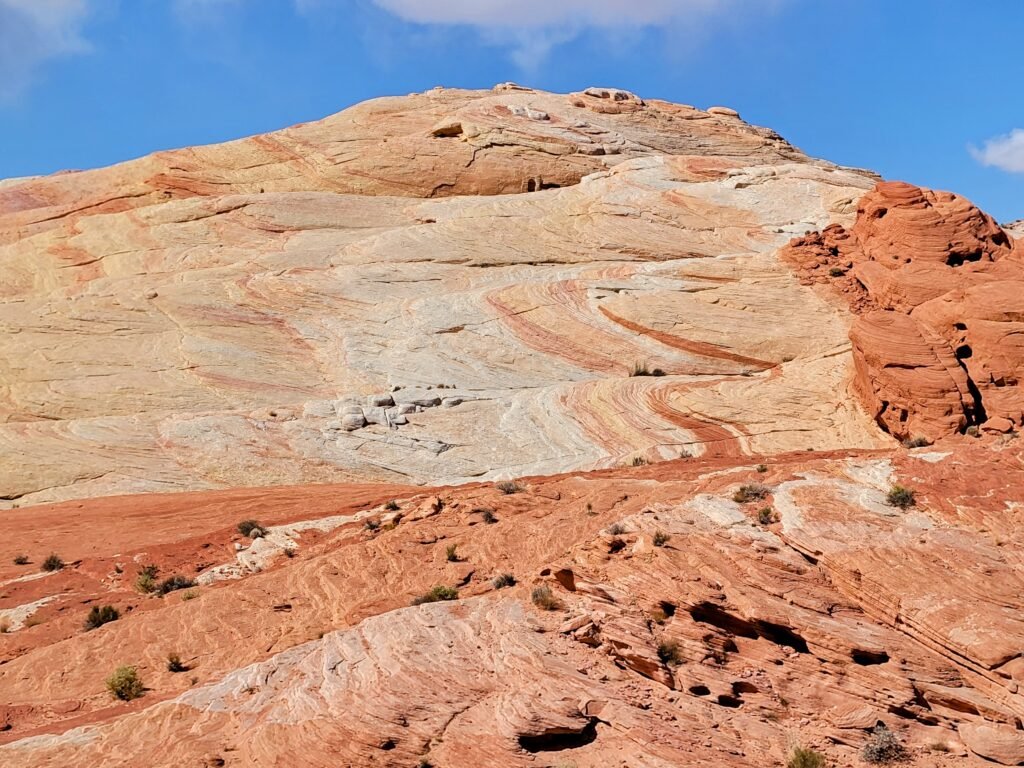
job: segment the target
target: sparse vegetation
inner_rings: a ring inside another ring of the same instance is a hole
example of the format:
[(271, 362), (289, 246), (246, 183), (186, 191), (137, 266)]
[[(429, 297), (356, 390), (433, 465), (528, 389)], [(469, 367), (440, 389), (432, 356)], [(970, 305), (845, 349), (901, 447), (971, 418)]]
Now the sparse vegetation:
[(812, 749), (795, 746), (791, 752), (787, 762), (787, 768), (824, 768), (825, 764), (825, 758), (823, 754)]
[(43, 562), (41, 568), (45, 572), (54, 572), (63, 569), (65, 565), (64, 561), (55, 553), (51, 553)]
[(258, 521), (251, 519), (240, 521), (236, 526), (239, 533), (252, 539), (264, 537), (267, 533), (267, 529), (262, 526)]
[(929, 745), (929, 749), (935, 752), (946, 753), (950, 752), (950, 746), (945, 742), (934, 742)]
[(844, 269), (838, 267), (832, 267), (829, 271), (829, 275), (834, 278), (845, 276), (846, 272)]
[(13, 562), (16, 565), (24, 565), (29, 564), (29, 557), (24, 554), (20, 554), (14, 557)]
[(399, 511), (400, 507), (395, 500), (389, 500), (385, 505), (385, 510), (394, 512)]
[(434, 602), (456, 600), (458, 597), (458, 591), (456, 588), (443, 585), (437, 585), (426, 593), (413, 599), (412, 605), (417, 605)]
[(903, 446), (909, 449), (930, 446), (932, 442), (923, 436), (914, 436), (916, 437), (909, 438), (903, 441)]
[(644, 466), (649, 463), (645, 457), (641, 456), (634, 456), (631, 461), (631, 466), (635, 467)]
[(677, 642), (670, 640), (666, 640), (659, 643), (657, 650), (658, 656), (662, 663), (671, 666), (676, 666), (682, 663), (683, 660), (680, 647)]
[(649, 376), (660, 377), (665, 375), (665, 371), (659, 368), (650, 369), (646, 363), (639, 362), (635, 362), (630, 371), (630, 377), (640, 377)]
[(592, 516), (597, 515), (593, 508), (592, 502), (586, 502), (585, 508), (587, 515)]
[(898, 484), (894, 484), (887, 493), (886, 500), (888, 505), (902, 509), (907, 509), (916, 505), (915, 491)]
[(546, 585), (541, 585), (534, 588), (531, 593), (531, 599), (534, 605), (546, 611), (552, 611), (556, 610), (560, 607), (560, 603), (554, 595), (550, 587)]
[(767, 465), (762, 463), (763, 464), (758, 464), (755, 469), (759, 473), (765, 473), (769, 470)]
[(380, 522), (374, 519), (367, 519), (364, 523), (364, 529), (370, 532), (376, 532), (380, 527)]
[(187, 589), (182, 595), (181, 599), (184, 601), (190, 601), (195, 599), (199, 597), (199, 593), (198, 590), (192, 589)]
[(733, 495), (733, 500), (738, 503), (747, 503), (752, 501), (764, 499), (770, 493), (770, 489), (763, 484), (759, 483), (743, 484)]
[(498, 519), (495, 514), (493, 509), (486, 508), (472, 510), (476, 513), (480, 514), (484, 523), (489, 524), (493, 524), (498, 522)]
[(670, 540), (671, 536), (663, 531), (658, 530), (653, 537), (653, 545), (656, 547), (663, 547)]
[(154, 592), (157, 587), (156, 577), (159, 571), (158, 567), (153, 564), (148, 564), (141, 569), (137, 577), (135, 584), (137, 589), (141, 592), (147, 594)]
[(121, 666), (105, 681), (108, 689), (115, 698), (125, 701), (129, 701), (141, 697), (144, 692), (144, 686), (134, 666)]
[(513, 586), (516, 584), (516, 580), (513, 574), (509, 573), (503, 573), (493, 579), (492, 584), (495, 589), (500, 589)]
[(615, 523), (608, 527), (608, 533), (614, 536), (618, 536), (625, 533), (625, 527), (620, 523)]
[(458, 544), (453, 543), (446, 546), (446, 560), (449, 562), (459, 562), (463, 559), (458, 555)]
[(103, 606), (93, 606), (90, 611), (85, 621), (85, 626), (86, 630), (93, 630), (107, 623), (117, 620), (120, 615), (117, 609), (113, 606), (109, 605)]
[(775, 513), (771, 507), (764, 507), (758, 511), (758, 522), (762, 525), (768, 525), (776, 521)]
[(169, 672), (176, 673), (184, 672), (189, 670), (189, 666), (182, 662), (179, 654), (173, 652), (168, 654), (167, 659), (167, 668)]
[(868, 741), (862, 749), (861, 756), (864, 761), (873, 764), (887, 764), (906, 758), (906, 750), (896, 735), (880, 722), (874, 729)]
[(173, 591), (190, 588), (195, 586), (195, 581), (188, 577), (178, 574), (176, 574), (160, 582), (157, 590), (160, 595), (165, 595)]
[(514, 481), (506, 480), (497, 483), (495, 487), (502, 493), (507, 495), (511, 495), (522, 491), (523, 487)]

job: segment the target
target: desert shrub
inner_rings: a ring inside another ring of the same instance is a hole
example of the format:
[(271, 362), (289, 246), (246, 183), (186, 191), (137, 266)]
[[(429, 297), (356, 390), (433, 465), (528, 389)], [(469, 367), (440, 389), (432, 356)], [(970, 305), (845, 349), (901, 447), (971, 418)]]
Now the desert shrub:
[(178, 574), (176, 574), (160, 582), (157, 590), (160, 595), (165, 595), (173, 591), (190, 588), (195, 586), (195, 581), (188, 577)]
[(373, 532), (377, 531), (380, 527), (379, 521), (372, 519), (367, 519), (364, 523), (364, 528), (368, 531)]
[(513, 574), (509, 573), (503, 573), (493, 579), (492, 584), (495, 589), (499, 589), (516, 585), (516, 580)]
[(644, 466), (649, 463), (647, 459), (642, 456), (634, 456), (631, 461), (631, 466), (635, 467)]
[(667, 640), (659, 643), (657, 650), (658, 656), (662, 663), (675, 666), (682, 663), (682, 659), (681, 650), (679, 645), (676, 641)]
[(890, 506), (906, 509), (914, 506), (916, 502), (914, 491), (898, 484), (894, 484), (887, 493), (886, 500)]
[(653, 545), (656, 547), (662, 547), (670, 540), (671, 536), (663, 531), (658, 530), (653, 537)]
[(157, 584), (156, 577), (159, 571), (158, 567), (153, 564), (145, 565), (140, 571), (135, 582), (136, 587), (139, 591), (147, 594), (154, 592), (157, 588)]
[(462, 559), (458, 553), (458, 544), (453, 543), (446, 546), (446, 560), (449, 562), (458, 562)]
[(20, 554), (14, 557), (13, 561), (15, 565), (25, 565), (29, 563), (29, 557), (24, 554)]
[(666, 375), (664, 370), (658, 368), (650, 369), (646, 363), (639, 362), (635, 362), (632, 367), (629, 374), (632, 377), (642, 377), (649, 376), (660, 377)]
[(523, 490), (523, 487), (514, 481), (507, 480), (498, 482), (495, 487), (503, 494), (510, 495), (517, 493)]
[(885, 764), (897, 761), (906, 757), (906, 750), (896, 735), (880, 722), (874, 729), (867, 742), (862, 749), (861, 756), (864, 761), (873, 764)]
[(456, 600), (458, 597), (458, 591), (456, 588), (443, 585), (437, 585), (426, 593), (413, 599), (412, 605), (417, 605), (434, 602)]
[(103, 606), (93, 606), (90, 611), (85, 621), (85, 628), (89, 630), (95, 629), (105, 624), (119, 619), (119, 612), (114, 606), (108, 605)]
[(267, 531), (258, 521), (251, 519), (247, 519), (238, 523), (236, 527), (239, 533), (252, 539), (260, 538), (265, 536)]
[(758, 464), (755, 469), (759, 473), (765, 473), (769, 470), (767, 465), (762, 463), (763, 464)]
[(950, 747), (947, 743), (943, 742), (933, 742), (929, 744), (929, 748), (933, 751), (942, 753), (946, 753), (950, 752)]
[(587, 515), (592, 516), (597, 515), (593, 508), (592, 502), (587, 502), (585, 506), (585, 510)]
[(825, 764), (825, 759), (824, 755), (812, 749), (795, 746), (791, 752), (787, 764), (787, 768), (824, 768)]
[(832, 267), (829, 271), (829, 275), (834, 278), (843, 276), (847, 273), (842, 268), (836, 267)]
[(131, 666), (121, 666), (105, 681), (108, 689), (115, 698), (125, 701), (129, 701), (141, 697), (144, 692), (144, 687), (135, 667)]
[(769, 525), (775, 521), (775, 514), (771, 507), (764, 507), (758, 511), (758, 522), (763, 525)]
[(903, 441), (904, 448), (914, 448), (925, 447), (931, 445), (931, 441), (922, 436), (916, 436)]
[(608, 527), (608, 533), (614, 536), (621, 535), (625, 533), (625, 527), (620, 523), (615, 523)]
[(173, 652), (168, 654), (167, 659), (167, 668), (169, 672), (176, 673), (184, 672), (189, 670), (189, 666), (182, 661), (179, 654)]
[(190, 601), (195, 599), (199, 597), (199, 591), (194, 589), (188, 589), (183, 593), (181, 597), (182, 601)]
[(473, 510), (474, 512), (479, 513), (484, 523), (489, 524), (493, 524), (498, 522), (498, 519), (495, 514), (493, 509), (487, 508)]
[(42, 571), (49, 572), (54, 572), (63, 569), (65, 565), (64, 561), (55, 553), (51, 553), (43, 562), (41, 567)]
[(385, 509), (388, 511), (399, 511), (400, 507), (395, 500), (389, 500), (385, 505)]
[(733, 495), (733, 500), (738, 503), (747, 503), (752, 501), (764, 499), (769, 494), (770, 489), (762, 483), (743, 484)]
[(544, 610), (551, 611), (558, 609), (560, 605), (549, 586), (545, 585), (540, 585), (532, 590), (531, 595), (531, 599), (534, 605)]

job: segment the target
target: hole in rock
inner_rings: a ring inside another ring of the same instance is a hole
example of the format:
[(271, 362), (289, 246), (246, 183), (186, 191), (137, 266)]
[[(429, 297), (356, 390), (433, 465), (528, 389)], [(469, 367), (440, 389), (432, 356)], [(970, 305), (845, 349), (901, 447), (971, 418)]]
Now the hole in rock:
[(689, 612), (694, 621), (714, 626), (732, 635), (753, 639), (762, 638), (777, 645), (789, 647), (801, 653), (808, 653), (809, 649), (805, 640), (790, 628), (770, 622), (759, 620), (748, 621), (728, 613), (718, 606), (710, 603), (700, 603), (691, 608)]
[(710, 694), (710, 690), (707, 686), (703, 685), (694, 685), (687, 690), (692, 694), (696, 696), (706, 696)]
[(577, 730), (565, 729), (558, 729), (535, 735), (520, 735), (517, 740), (522, 748), (531, 753), (559, 751), (579, 748), (595, 741), (597, 737), (596, 725), (599, 721), (598, 718), (590, 718), (585, 726)]
[(886, 652), (876, 652), (858, 649), (854, 649), (851, 653), (851, 657), (854, 662), (859, 665), (866, 666), (884, 664), (888, 662), (890, 658)]
[(676, 611), (676, 605), (668, 601), (659, 601), (659, 607), (666, 617), (671, 617), (675, 615)]
[(733, 694), (738, 697), (744, 693), (756, 693), (760, 691), (755, 685), (747, 681), (735, 681), (732, 685)]
[(739, 708), (743, 702), (738, 698), (725, 694), (721, 694), (716, 698), (719, 705), (730, 708)]
[(433, 136), (439, 138), (455, 138), (460, 136), (464, 132), (460, 123), (452, 123), (436, 128), (432, 133)]
[(967, 325), (962, 322), (958, 322), (954, 324), (954, 328), (958, 330), (963, 331), (967, 330)]
[(955, 352), (956, 358), (962, 360), (971, 358), (973, 353), (972, 349), (968, 344), (963, 344), (956, 348)]
[(536, 191), (537, 187), (537, 183), (535, 179), (530, 179), (527, 183), (527, 192), (532, 192)]
[(946, 264), (953, 267), (961, 266), (966, 262), (977, 262), (982, 259), (983, 253), (979, 251), (965, 253), (953, 252), (949, 253), (946, 260)]

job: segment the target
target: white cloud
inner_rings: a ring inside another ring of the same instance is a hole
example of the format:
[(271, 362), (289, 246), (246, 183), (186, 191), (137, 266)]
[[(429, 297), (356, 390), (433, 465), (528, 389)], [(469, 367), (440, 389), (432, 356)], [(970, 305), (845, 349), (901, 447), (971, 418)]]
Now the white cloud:
[[(686, 24), (690, 30), (738, 5), (740, 0), (372, 0), (376, 5), (406, 21), (422, 24), (470, 26), (479, 29), (488, 42), (512, 45), (514, 60), (526, 69), (535, 66), (555, 46), (570, 41), (587, 29), (593, 29), (613, 37), (648, 27)], [(753, 6), (769, 9), (786, 0), (744, 0), (743, 9), (748, 14)], [(302, 5), (312, 0), (295, 0)]]
[(969, 152), (977, 161), (986, 166), (995, 167), (1007, 172), (1024, 173), (1024, 129), (1013, 129), (1009, 134), (992, 138), (985, 142), (982, 148), (969, 146)]
[(13, 99), (29, 85), (39, 67), (52, 58), (87, 51), (88, 46), (81, 36), (81, 29), (89, 11), (88, 0), (0, 0), (0, 101)]

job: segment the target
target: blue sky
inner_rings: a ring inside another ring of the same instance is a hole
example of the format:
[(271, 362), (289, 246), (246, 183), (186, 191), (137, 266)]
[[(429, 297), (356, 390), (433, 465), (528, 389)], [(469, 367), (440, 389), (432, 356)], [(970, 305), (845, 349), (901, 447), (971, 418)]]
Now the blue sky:
[(738, 109), (747, 121), (772, 127), (806, 152), (844, 164), (872, 168), (885, 176), (963, 193), (1001, 220), (1024, 217), (1024, 2), (1011, 0), (517, 0), (0, 0), (0, 178), (106, 165), (160, 149), (225, 140), (322, 117), (363, 99), (427, 89), (434, 86), (483, 87), (510, 80), (553, 91), (572, 91), (592, 85), (622, 87), (637, 94), (707, 107), (718, 103)]

